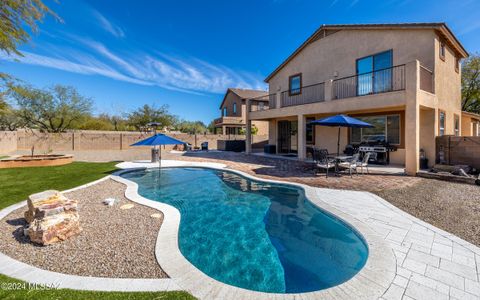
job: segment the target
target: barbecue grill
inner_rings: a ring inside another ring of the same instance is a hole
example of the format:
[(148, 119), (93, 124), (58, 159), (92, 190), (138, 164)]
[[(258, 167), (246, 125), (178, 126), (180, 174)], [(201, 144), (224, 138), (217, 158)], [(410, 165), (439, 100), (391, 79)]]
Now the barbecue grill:
[(369, 152), (372, 153), (369, 160), (369, 163), (380, 164), (386, 165), (390, 163), (390, 152), (397, 151), (397, 147), (391, 145), (387, 142), (382, 141), (382, 142), (377, 141), (373, 142), (364, 142), (357, 145), (358, 151), (362, 158), (365, 153)]

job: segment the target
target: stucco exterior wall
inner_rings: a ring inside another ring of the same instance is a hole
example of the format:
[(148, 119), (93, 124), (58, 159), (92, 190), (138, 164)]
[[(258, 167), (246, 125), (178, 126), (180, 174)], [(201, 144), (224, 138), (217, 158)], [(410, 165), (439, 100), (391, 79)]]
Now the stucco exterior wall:
[[(431, 165), (435, 160), (435, 138), (439, 133), (439, 111), (446, 112), (445, 134), (453, 136), (455, 115), (462, 120), (461, 107), (461, 71), (455, 69), (456, 59), (455, 54), (446, 42), (445, 60), (439, 58), (441, 40), (434, 29), (401, 29), (383, 30), (359, 29), (345, 29), (317, 40), (308, 45), (273, 76), (269, 80), (270, 93), (276, 92), (277, 108), (264, 111), (251, 112), (249, 117), (253, 120), (270, 120), (270, 143), (276, 144), (276, 120), (290, 118), (300, 119), (301, 115), (309, 117), (313, 115), (320, 117), (343, 113), (355, 116), (364, 114), (381, 113), (388, 111), (399, 111), (403, 113), (401, 125), (402, 142), (397, 151), (390, 154), (391, 163), (405, 164), (407, 173), (413, 175), (418, 171), (420, 149), (424, 150)], [(392, 49), (393, 57), (393, 66), (404, 65), (405, 90), (341, 99), (332, 99), (332, 79), (339, 79), (356, 74), (356, 60), (360, 58)], [(290, 75), (302, 73), (302, 87), (324, 82), (325, 101), (286, 107), (279, 107), (280, 91), (288, 91)], [(326, 148), (331, 152), (336, 152), (337, 131), (327, 128), (317, 128), (315, 147)], [(348, 142), (348, 130), (344, 129), (341, 135), (341, 151)], [(433, 74), (433, 84), (429, 79), (429, 73), (425, 68)], [(464, 120), (459, 123), (459, 132), (465, 124)], [(299, 150), (299, 160), (304, 158)]]
[(461, 135), (464, 136), (480, 136), (480, 116), (477, 118), (465, 113), (462, 113), (461, 122), (462, 123), (461, 128)]
[[(438, 109), (445, 111), (446, 112), (445, 135), (454, 135), (454, 115), (461, 116), (461, 67), (456, 73), (455, 69), (455, 53), (446, 45), (445, 61), (442, 60), (439, 54), (441, 41), (437, 35), (435, 38), (435, 53), (434, 51), (435, 65), (434, 71), (435, 73), (435, 93), (437, 97), (438, 105)], [(461, 123), (460, 125), (460, 131), (461, 129)]]
[(432, 30), (411, 30), (343, 30), (318, 40), (307, 46), (283, 68), (268, 81), (270, 91), (288, 90), (288, 77), (294, 74), (302, 73), (302, 85), (309, 85), (325, 81), (334, 77), (334, 73), (338, 72), (338, 78), (354, 75), (356, 71), (356, 59), (381, 52), (393, 49), (393, 65), (404, 64), (417, 59), (428, 68), (433, 69), (434, 65), (433, 49), (435, 36)]
[[(234, 93), (230, 92), (228, 92), (223, 103), (221, 107), (221, 116), (222, 116), (224, 108), (227, 108), (227, 114), (223, 116), (227, 116), (238, 117), (243, 117), (245, 123), (245, 108), (242, 107), (244, 103), (241, 98)], [(237, 106), (237, 110), (236, 115), (233, 111), (233, 108), (235, 102)]]

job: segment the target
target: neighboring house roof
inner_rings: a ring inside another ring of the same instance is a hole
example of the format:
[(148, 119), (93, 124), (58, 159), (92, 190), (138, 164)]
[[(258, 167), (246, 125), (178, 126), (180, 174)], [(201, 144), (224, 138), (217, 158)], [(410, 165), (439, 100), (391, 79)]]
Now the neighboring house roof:
[(221, 109), (229, 92), (230, 93), (231, 92), (235, 94), (242, 100), (243, 100), (262, 97), (267, 97), (264, 99), (258, 99), (264, 101), (268, 101), (268, 92), (260, 90), (246, 89), (232, 88), (228, 88), (221, 103), (220, 107)]
[(475, 119), (480, 120), (480, 114), (472, 113), (473, 112), (462, 111), (462, 115), (466, 115), (470, 117)]
[(447, 42), (462, 58), (467, 58), (469, 54), (445, 23), (395, 23), (393, 24), (350, 24), (322, 25), (283, 62), (269, 75), (268, 75), (264, 81), (267, 82), (309, 44), (317, 40), (339, 31), (347, 29), (350, 30), (360, 30), (383, 29), (387, 30), (410, 29), (434, 29), (440, 36), (444, 38)]

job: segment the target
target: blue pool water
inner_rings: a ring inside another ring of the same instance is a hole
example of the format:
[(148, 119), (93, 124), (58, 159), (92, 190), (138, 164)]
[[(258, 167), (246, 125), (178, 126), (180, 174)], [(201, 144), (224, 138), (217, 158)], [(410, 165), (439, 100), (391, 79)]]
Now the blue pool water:
[(143, 197), (169, 204), (177, 208), (181, 213), (181, 219), (179, 235), (179, 248), (183, 255), (196, 267), (211, 277), (228, 284), (256, 291), (283, 293), (297, 293), (325, 289), (342, 283), (354, 276), (364, 265), (368, 256), (368, 248), (362, 239), (348, 225), (318, 208), (307, 200), (302, 189), (283, 184), (272, 184), (251, 180), (230, 172), (199, 168), (163, 168), (160, 174), (158, 169), (137, 171), (126, 173), (121, 176), (137, 183), (139, 187), (139, 192)]

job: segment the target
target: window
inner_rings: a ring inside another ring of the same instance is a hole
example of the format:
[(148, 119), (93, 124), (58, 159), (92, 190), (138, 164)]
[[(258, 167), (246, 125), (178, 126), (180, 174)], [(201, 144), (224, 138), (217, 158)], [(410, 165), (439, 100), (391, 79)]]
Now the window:
[(459, 136), (460, 135), (459, 128), (459, 117), (458, 115), (454, 115), (454, 132), (455, 136)]
[(225, 107), (223, 108), (223, 112), (222, 116), (227, 116), (227, 108)]
[(351, 143), (359, 143), (368, 141), (370, 142), (375, 141), (384, 142), (384, 141), (394, 145), (398, 145), (401, 143), (400, 132), (400, 115), (396, 114), (397, 115), (382, 115), (363, 117), (358, 117), (358, 119), (373, 125), (373, 128), (351, 128)]
[(440, 59), (443, 59), (441, 60), (445, 61), (446, 47), (444, 43), (442, 42), (440, 45), (439, 53)]
[(315, 126), (310, 124), (309, 123), (315, 120), (315, 118), (309, 117), (310, 118), (306, 118), (306, 143), (309, 144), (314, 144), (315, 142)]
[(233, 114), (237, 114), (237, 104), (235, 103), (233, 103)]
[(379, 93), (389, 91), (392, 89), (392, 76), (393, 50), (383, 52), (362, 58), (356, 60), (357, 86), (357, 95), (365, 95), (373, 93)]
[(439, 136), (441, 136), (445, 135), (445, 113), (444, 111), (440, 111), (439, 114)]
[(455, 70), (458, 74), (459, 73), (460, 65), (460, 58), (456, 57), (455, 62)]
[(258, 110), (264, 110), (265, 109), (264, 104), (266, 103), (262, 102), (259, 102), (258, 106)]
[(297, 74), (289, 77), (289, 95), (296, 95), (301, 94), (302, 82), (302, 76), (301, 74)]

